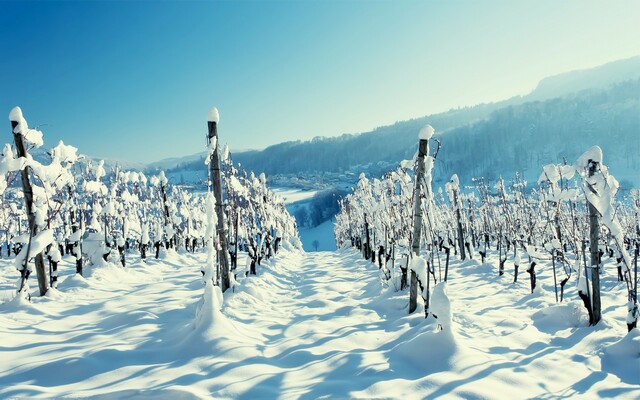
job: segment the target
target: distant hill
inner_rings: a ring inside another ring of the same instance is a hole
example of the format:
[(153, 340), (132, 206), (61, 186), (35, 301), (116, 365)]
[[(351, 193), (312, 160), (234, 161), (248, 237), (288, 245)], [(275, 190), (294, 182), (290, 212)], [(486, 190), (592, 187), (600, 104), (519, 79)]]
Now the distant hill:
[(580, 154), (593, 145), (600, 145), (603, 150), (606, 164), (610, 166), (615, 176), (629, 185), (640, 186), (640, 79), (618, 83), (605, 89), (591, 89), (565, 96), (544, 101), (536, 101), (503, 108), (494, 112), (485, 120), (457, 128), (440, 136), (443, 143), (439, 165), (439, 176), (447, 178), (455, 172), (468, 182), (471, 178), (483, 176), (496, 179), (499, 175), (510, 176), (517, 170), (530, 180), (537, 178), (544, 164), (551, 163), (574, 162)]
[(574, 93), (589, 89), (605, 89), (610, 86), (621, 81), (640, 79), (640, 56), (621, 60), (590, 69), (573, 71), (549, 77), (541, 80), (532, 93), (524, 98), (528, 101), (538, 101), (553, 98), (563, 94)]
[[(565, 156), (570, 163), (583, 150), (595, 144), (601, 145), (608, 160), (613, 162), (625, 178), (640, 186), (640, 56), (587, 70), (570, 72), (543, 79), (531, 94), (499, 102), (451, 110), (447, 112), (399, 122), (363, 133), (280, 143), (259, 151), (250, 151), (233, 154), (234, 161), (255, 172), (264, 172), (269, 176), (296, 176), (302, 174), (349, 173), (352, 178), (361, 170), (377, 177), (402, 159), (413, 157), (417, 144), (417, 131), (429, 122), (436, 130), (438, 138), (442, 141), (442, 150), (436, 165), (436, 181), (446, 181), (453, 172), (465, 179), (481, 176), (494, 177), (512, 174), (516, 171), (525, 172), (525, 177), (534, 178), (545, 163), (562, 161)], [(206, 174), (202, 154), (150, 164), (169, 170), (169, 175), (175, 180), (187, 180), (202, 179)]]

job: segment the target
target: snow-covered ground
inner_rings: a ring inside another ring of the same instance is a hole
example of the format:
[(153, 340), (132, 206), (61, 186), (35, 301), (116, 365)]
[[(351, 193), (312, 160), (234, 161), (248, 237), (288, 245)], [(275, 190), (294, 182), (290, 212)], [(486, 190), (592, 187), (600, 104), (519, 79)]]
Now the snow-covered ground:
[(200, 398), (462, 398), (466, 399), (563, 398), (640, 398), (640, 331), (625, 334), (625, 284), (616, 282), (612, 264), (608, 264), (602, 280), (604, 318), (597, 327), (586, 327), (587, 315), (572, 291), (565, 303), (555, 304), (551, 270), (541, 265), (538, 283), (543, 287), (531, 295), (526, 272), (515, 285), (508, 266), (506, 275), (498, 277), (495, 258), (489, 258), (492, 264), (452, 261), (447, 291), (451, 304), (452, 324), (450, 332), (437, 330), (434, 318), (424, 319), (421, 306), (415, 314), (407, 315), (407, 293), (381, 286), (378, 267), (364, 260), (353, 250), (308, 253), (284, 251), (258, 268), (258, 276), (238, 277), (238, 287), (226, 293), (221, 311), (213, 310), (209, 323), (194, 328), (196, 310), (204, 295), (200, 269), (207, 255), (169, 253), (162, 259), (141, 263), (131, 254), (129, 268), (107, 267), (95, 269), (85, 278), (71, 276), (73, 268), (68, 260), (62, 261), (60, 289), (43, 298), (34, 297), (31, 304), (5, 301), (18, 276), (10, 260), (0, 260), (0, 283), (5, 303), (0, 305), (0, 398), (80, 397), (106, 399), (139, 398), (195, 399)]
[(287, 205), (311, 199), (318, 191), (316, 190), (305, 190), (297, 188), (277, 187), (272, 187), (273, 192), (281, 196), (284, 200)]
[[(332, 251), (336, 249), (334, 230), (334, 221), (328, 220), (315, 227), (305, 227), (299, 228), (299, 233), (302, 244), (305, 251)], [(303, 207), (309, 209), (309, 202), (318, 191), (311, 191), (295, 188), (276, 187), (272, 190), (283, 198), (285, 203), (290, 214), (295, 216), (297, 209)], [(317, 240), (317, 249), (315, 244)]]
[[(302, 244), (305, 251), (332, 251), (336, 249), (336, 245), (334, 231), (334, 220), (327, 220), (318, 226), (311, 228), (300, 228), (299, 233)], [(317, 250), (314, 242), (317, 242), (318, 245)]]

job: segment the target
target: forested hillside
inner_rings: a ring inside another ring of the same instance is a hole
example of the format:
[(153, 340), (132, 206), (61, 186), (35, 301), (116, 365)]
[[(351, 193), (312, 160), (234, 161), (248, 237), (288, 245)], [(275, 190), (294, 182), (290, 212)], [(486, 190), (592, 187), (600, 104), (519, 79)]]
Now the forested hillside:
[(405, 121), (359, 135), (346, 135), (336, 138), (319, 138), (305, 142), (287, 142), (259, 151), (236, 154), (236, 159), (248, 168), (263, 171), (270, 175), (279, 174), (294, 174), (303, 171), (317, 171), (338, 172), (348, 170), (351, 166), (382, 162), (393, 162), (412, 157), (416, 150), (415, 132), (427, 122), (436, 128), (436, 135), (442, 142), (441, 165), (435, 179), (446, 178), (456, 171), (464, 181), (476, 176), (495, 177), (501, 174), (510, 174), (514, 171), (524, 171), (542, 164), (562, 161), (563, 157), (570, 159), (577, 157), (576, 150), (588, 145), (599, 144), (610, 158), (612, 165), (640, 172), (640, 141), (636, 140), (640, 132), (640, 80), (621, 82), (603, 90), (587, 90), (565, 97), (506, 106), (489, 113), (490, 105)]
[[(441, 165), (434, 176), (435, 182), (444, 182), (455, 171), (465, 183), (472, 177), (496, 178), (501, 175), (510, 175), (514, 171), (525, 172), (542, 164), (576, 158), (576, 149), (591, 145), (600, 145), (609, 156), (610, 164), (617, 169), (622, 179), (636, 183), (640, 174), (640, 143), (637, 139), (640, 132), (640, 79), (632, 79), (603, 87), (611, 78), (606, 78), (606, 71), (616, 71), (628, 66), (629, 62), (602, 70), (566, 74), (543, 80), (535, 91), (524, 97), (517, 97), (497, 103), (485, 104), (399, 122), (360, 134), (347, 134), (337, 137), (317, 137), (312, 140), (280, 143), (259, 151), (235, 152), (234, 159), (250, 170), (265, 172), (270, 178), (277, 175), (290, 177), (324, 173), (343, 174), (349, 172), (347, 179), (355, 180), (357, 173), (364, 171), (371, 175), (380, 175), (400, 160), (412, 157), (416, 150), (415, 132), (428, 123), (436, 129), (436, 137), (442, 141)], [(203, 154), (149, 165), (163, 165), (176, 180), (196, 181), (204, 179)], [(596, 87), (542, 101), (534, 100), (556, 93), (586, 86), (590, 76)]]
[[(440, 136), (443, 144), (440, 167), (444, 176), (450, 176), (452, 172), (458, 172), (464, 180), (475, 176), (494, 177), (507, 171), (524, 171), (549, 162), (562, 162), (565, 156), (569, 161), (577, 157), (580, 148), (597, 144), (601, 146), (614, 166), (625, 170), (640, 171), (640, 87), (640, 80), (619, 83), (607, 90), (595, 91), (585, 91), (569, 97), (506, 107), (493, 113), (484, 121), (458, 128)], [(408, 148), (406, 155), (411, 154)]]

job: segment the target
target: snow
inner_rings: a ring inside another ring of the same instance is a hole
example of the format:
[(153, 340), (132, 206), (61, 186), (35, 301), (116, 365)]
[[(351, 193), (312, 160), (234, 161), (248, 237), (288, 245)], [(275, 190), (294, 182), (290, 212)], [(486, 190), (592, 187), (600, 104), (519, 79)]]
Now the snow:
[(14, 107), (10, 112), (9, 117), (10, 122), (17, 122), (17, 124), (13, 130), (14, 133), (22, 135), (26, 141), (31, 143), (35, 147), (39, 147), (43, 145), (43, 134), (41, 131), (29, 128), (28, 124), (22, 113), (21, 107)]
[(291, 204), (302, 201), (310, 199), (319, 191), (315, 190), (307, 190), (295, 188), (283, 187), (272, 187), (273, 192), (281, 196), (284, 200), (285, 204)]
[(445, 184), (445, 190), (448, 196), (449, 200), (452, 205), (454, 209), (458, 209), (459, 205), (455, 201), (455, 197), (454, 193), (458, 193), (459, 191), (459, 179), (456, 173), (451, 177), (450, 181)]
[(51, 248), (48, 253), (48, 255), (54, 263), (55, 262), (59, 262), (62, 260), (62, 256), (56, 243), (53, 243), (52, 247)]
[(423, 287), (426, 287), (427, 281), (427, 263), (425, 259), (421, 257), (415, 257), (411, 259), (409, 267), (410, 271), (414, 272), (416, 274), (417, 278), (421, 283)]
[(9, 144), (5, 144), (0, 161), (0, 195), (2, 195), (6, 189), (7, 185), (6, 176), (8, 172), (21, 170), (26, 164), (27, 159), (23, 158), (15, 158), (11, 147)]
[(197, 310), (196, 317), (194, 324), (194, 331), (206, 341), (211, 341), (216, 339), (225, 334), (228, 329), (229, 323), (226, 318), (221, 312), (223, 294), (218, 286), (214, 286), (209, 278), (205, 284), (204, 293), (203, 298)]
[(408, 169), (412, 169), (414, 164), (414, 160), (402, 160), (400, 163), (401, 168)]
[(457, 190), (459, 190), (459, 179), (457, 174), (454, 174), (451, 178), (451, 184), (452, 184), (454, 189)]
[(300, 228), (299, 233), (302, 243), (302, 245), (305, 251), (316, 251), (314, 244), (314, 240), (318, 242), (318, 251), (328, 251), (335, 250), (336, 246), (334, 234), (334, 221), (328, 220), (317, 226), (312, 228)]
[(214, 244), (216, 240), (217, 216), (215, 208), (216, 201), (211, 191), (209, 191), (206, 196), (206, 217), (207, 223), (204, 237), (207, 242), (207, 259), (203, 269), (203, 281), (208, 282), (214, 279), (214, 269), (216, 253), (214, 249)]
[[(308, 253), (298, 252), (283, 243), (281, 253), (258, 266), (258, 276), (237, 276), (238, 286), (222, 295), (217, 287), (202, 281), (201, 268), (208, 254), (167, 252), (165, 259), (140, 262), (138, 253), (129, 253), (127, 269), (108, 264), (93, 267), (85, 277), (76, 275), (72, 257), (64, 256), (59, 268), (59, 290), (46, 297), (33, 296), (31, 304), (19, 296), (0, 299), (0, 398), (302, 398), (604, 398), (640, 398), (640, 336), (637, 329), (626, 334), (625, 308), (616, 305), (627, 289), (609, 273), (602, 275), (604, 319), (596, 327), (588, 327), (586, 313), (572, 290), (564, 303), (554, 303), (552, 268), (539, 268), (538, 280), (541, 290), (531, 295), (526, 279), (514, 284), (509, 268), (501, 278), (472, 260), (464, 262), (452, 258), (447, 285), (440, 283), (433, 288), (431, 310), (438, 318), (424, 318), (420, 297), (418, 312), (407, 315), (408, 293), (381, 287), (377, 267), (354, 250)], [(17, 275), (9, 259), (0, 259), (0, 294), (14, 288)], [(487, 263), (497, 265), (497, 253), (488, 254)], [(237, 264), (244, 265), (246, 256), (242, 254)], [(607, 262), (604, 271), (615, 267)]]
[(590, 161), (602, 164), (603, 160), (603, 152), (599, 146), (593, 146), (584, 153), (579, 157), (575, 164), (577, 169), (583, 169), (587, 168)]
[(102, 182), (98, 181), (85, 181), (85, 186), (84, 188), (87, 192), (92, 193), (100, 194), (104, 196), (108, 192), (106, 187)]
[[(619, 184), (613, 175), (609, 174), (608, 169), (602, 162), (603, 156), (602, 151), (599, 146), (594, 146), (585, 152), (575, 163), (582, 178), (582, 183), (583, 191), (588, 202), (595, 207), (601, 217), (601, 223), (605, 225), (613, 238), (624, 261), (623, 265), (623, 270), (628, 271), (631, 266), (631, 258), (624, 244), (624, 233), (616, 212), (614, 200), (619, 188)], [(597, 168), (591, 176), (589, 171), (590, 167), (590, 161), (597, 162)]]
[(430, 312), (435, 316), (437, 316), (437, 321), (443, 331), (448, 331), (452, 330), (452, 323), (451, 306), (450, 301), (446, 292), (446, 282), (438, 282), (433, 290), (430, 305)]
[(96, 166), (94, 171), (95, 177), (98, 180), (105, 176), (106, 175), (106, 171), (104, 167), (105, 162), (103, 161), (105, 160), (100, 160)]
[(168, 182), (168, 180), (163, 170), (161, 170), (158, 176), (158, 179), (161, 186), (167, 186)]
[(140, 240), (141, 244), (149, 244), (150, 240), (149, 235), (149, 227), (148, 223), (143, 223), (142, 228), (141, 238)]
[(226, 143), (225, 146), (223, 148), (222, 157), (222, 161), (228, 162), (227, 161), (229, 160), (230, 154), (229, 146)]
[(24, 119), (23, 116), (22, 111), (20, 107), (16, 106), (10, 111), (9, 116), (9, 120), (13, 122), (19, 122)]
[[(29, 259), (42, 252), (54, 239), (52, 230), (47, 229), (40, 232), (35, 235), (31, 241), (31, 245), (26, 244), (17, 256), (14, 261), (14, 265), (17, 270), (22, 270), (24, 263), (25, 257)], [(29, 253), (27, 257), (27, 249), (29, 249)]]
[(78, 157), (77, 152), (77, 148), (69, 145), (65, 145), (63, 141), (59, 141), (58, 145), (53, 148), (51, 152), (53, 158), (58, 162), (73, 163), (77, 161)]
[(435, 132), (432, 126), (430, 125), (426, 125), (426, 126), (422, 128), (419, 132), (419, 139), (422, 140), (427, 140), (431, 139), (431, 138)]
[(10, 122), (15, 122), (18, 124), (13, 128), (13, 133), (24, 135), (28, 132), (29, 128), (27, 122), (24, 117), (22, 111), (20, 107), (15, 107), (10, 111), (9, 118)]
[(216, 124), (219, 123), (219, 113), (217, 108), (215, 107), (213, 107), (209, 112), (207, 117), (207, 121), (210, 122), (215, 122)]

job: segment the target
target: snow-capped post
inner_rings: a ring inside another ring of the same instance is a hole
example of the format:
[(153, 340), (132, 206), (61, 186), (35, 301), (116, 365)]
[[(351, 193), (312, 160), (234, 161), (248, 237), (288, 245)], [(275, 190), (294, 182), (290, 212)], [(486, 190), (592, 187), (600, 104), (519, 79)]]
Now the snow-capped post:
[(57, 271), (58, 265), (62, 258), (62, 254), (59, 247), (54, 243), (48, 247), (50, 247), (47, 256), (49, 260), (50, 264), (50, 287), (57, 287), (58, 276)]
[[(599, 251), (599, 233), (598, 212), (594, 204), (587, 199), (589, 215), (590, 237), (590, 265), (592, 269), (592, 275), (591, 279), (592, 287), (592, 297), (593, 325), (596, 325), (601, 319), (601, 301), (600, 292), (599, 269), (600, 260)], [(593, 177), (599, 168), (599, 160), (595, 159), (588, 159), (588, 176)], [(588, 190), (594, 190), (590, 185)], [(602, 158), (600, 151), (600, 160)]]
[(371, 258), (372, 246), (370, 238), (370, 230), (369, 223), (367, 219), (367, 213), (364, 213), (365, 227), (366, 240), (365, 255), (365, 259), (368, 259), (367, 260)]
[(458, 233), (458, 239), (460, 250), (460, 255), (462, 261), (466, 260), (465, 237), (463, 229), (461, 214), (461, 204), (458, 199), (459, 191), (459, 185), (455, 185), (457, 186), (454, 192), (454, 201), (456, 205), (456, 214)]
[(211, 173), (212, 184), (216, 202), (217, 228), (217, 237), (220, 247), (218, 251), (218, 258), (220, 266), (220, 285), (223, 293), (230, 287), (227, 241), (227, 236), (225, 230), (224, 214), (222, 196), (222, 183), (220, 169), (220, 161), (218, 143), (217, 125), (219, 121), (219, 114), (217, 108), (213, 107), (210, 111), (208, 117), (208, 134), (209, 156), (209, 166)]
[(140, 248), (141, 256), (142, 261), (146, 261), (146, 252), (148, 245), (150, 241), (149, 234), (149, 227), (148, 223), (144, 222), (141, 222), (141, 236), (139, 244)]
[(234, 224), (235, 222), (234, 229), (234, 246), (233, 267), (237, 269), (238, 248), (238, 243), (239, 237), (238, 233), (239, 225), (239, 216), (237, 207), (236, 205), (234, 216), (235, 214)]
[[(558, 301), (558, 293), (557, 282), (556, 265), (557, 251), (555, 248), (551, 250), (551, 255), (553, 274), (554, 279), (554, 283), (555, 297), (557, 303)], [(516, 247), (517, 249), (517, 244)]]
[(631, 298), (628, 303), (628, 311), (627, 320), (628, 332), (637, 327), (638, 317), (640, 316), (640, 312), (638, 308), (637, 298), (638, 296), (638, 287), (637, 289), (638, 281), (638, 259), (640, 247), (640, 243), (637, 241), (635, 241), (634, 256), (634, 268), (633, 289), (632, 293)]
[(451, 178), (450, 182), (446, 184), (446, 188), (448, 193), (450, 197), (451, 204), (455, 214), (457, 225), (458, 247), (459, 245), (461, 260), (466, 260), (465, 243), (465, 238), (462, 221), (461, 210), (462, 205), (459, 199), (459, 179), (456, 173)]
[[(413, 219), (412, 251), (415, 257), (420, 257), (420, 248), (422, 225), (422, 206), (421, 191), (422, 183), (425, 167), (425, 159), (429, 150), (429, 140), (433, 133), (433, 129), (429, 124), (419, 132), (419, 141), (417, 165), (414, 188)], [(412, 269), (411, 273), (410, 286), (409, 313), (413, 313), (417, 307), (417, 301), (418, 281), (416, 273)]]
[(614, 198), (620, 186), (618, 182), (609, 172), (607, 166), (603, 164), (603, 154), (600, 147), (594, 146), (578, 158), (575, 166), (576, 170), (582, 176), (582, 188), (587, 201), (589, 213), (590, 239), (590, 266), (592, 270), (592, 300), (593, 314), (592, 325), (597, 324), (601, 318), (601, 307), (599, 275), (601, 254), (599, 247), (599, 236), (600, 222), (608, 229), (610, 236), (614, 241), (620, 254), (621, 270), (627, 278), (627, 289), (629, 293), (629, 301), (633, 296), (633, 288), (629, 280), (630, 276), (631, 260), (625, 242), (624, 231), (618, 218), (614, 204)]
[[(167, 231), (166, 246), (167, 250), (177, 244), (177, 239), (170, 214), (167, 196), (166, 188), (168, 184), (168, 180), (165, 175), (164, 171), (160, 171), (159, 179), (159, 183), (161, 191), (163, 206), (165, 225), (165, 230)], [(172, 230), (173, 231), (173, 235), (170, 234)]]
[(75, 211), (76, 203), (75, 198), (73, 194), (70, 184), (67, 188), (69, 197), (71, 204), (69, 217), (71, 226), (72, 234), (69, 239), (69, 243), (72, 256), (76, 257), (76, 273), (82, 275), (83, 271), (82, 250), (80, 238), (81, 234), (78, 227), (78, 222), (76, 219), (76, 215)]
[[(26, 167), (21, 170), (21, 180), (23, 191), (30, 233), (32, 238), (38, 233), (38, 229), (35, 219), (36, 217), (33, 205), (33, 191), (29, 177), (29, 169)], [(18, 157), (27, 157), (27, 154), (24, 142), (24, 136), (27, 132), (22, 131), (26, 123), (23, 124), (24, 119), (20, 108), (16, 107), (10, 111), (9, 117)], [(44, 296), (48, 289), (48, 282), (44, 262), (43, 254), (39, 251), (34, 258), (40, 295)], [(29, 261), (29, 253), (24, 259), (23, 276), (27, 269), (27, 265)]]

